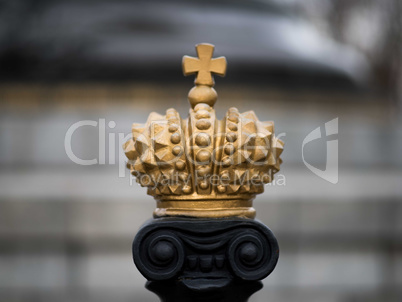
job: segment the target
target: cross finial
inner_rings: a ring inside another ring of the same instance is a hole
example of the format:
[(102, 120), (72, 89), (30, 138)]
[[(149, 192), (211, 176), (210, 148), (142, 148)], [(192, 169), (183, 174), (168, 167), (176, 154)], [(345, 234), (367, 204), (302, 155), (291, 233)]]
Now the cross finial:
[(214, 80), (211, 74), (212, 73), (216, 74), (220, 76), (224, 76), (226, 72), (227, 63), (225, 57), (220, 57), (212, 59), (214, 49), (214, 45), (206, 43), (196, 45), (196, 49), (198, 58), (188, 56), (184, 56), (182, 62), (183, 72), (185, 76), (197, 73), (195, 84), (198, 85), (204, 85), (212, 87), (214, 84)]

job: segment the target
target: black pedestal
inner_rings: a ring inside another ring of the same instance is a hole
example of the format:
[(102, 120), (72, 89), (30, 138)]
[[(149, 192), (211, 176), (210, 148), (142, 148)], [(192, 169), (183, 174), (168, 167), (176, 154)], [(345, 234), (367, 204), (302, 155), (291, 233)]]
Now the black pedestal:
[(151, 281), (178, 280), (184, 283), (188, 288), (193, 288), (213, 286), (220, 287), (225, 286), (234, 279), (240, 279), (248, 281), (254, 281), (263, 279), (271, 273), (275, 267), (279, 256), (279, 249), (277, 241), (271, 230), (259, 221), (248, 219), (200, 219), (160, 218), (150, 220), (142, 226), (135, 238), (133, 244), (133, 255), (135, 264), (144, 277)]
[(181, 281), (153, 281), (147, 282), (146, 287), (149, 290), (157, 294), (161, 302), (206, 302), (204, 301), (213, 302), (247, 302), (252, 294), (260, 290), (263, 286), (261, 281), (239, 281), (235, 280), (220, 288), (203, 288), (203, 287), (195, 289), (186, 287)]

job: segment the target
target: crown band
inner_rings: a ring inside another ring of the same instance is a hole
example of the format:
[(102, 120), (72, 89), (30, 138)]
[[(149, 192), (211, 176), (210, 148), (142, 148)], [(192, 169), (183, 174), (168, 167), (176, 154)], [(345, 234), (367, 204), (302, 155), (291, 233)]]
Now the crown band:
[(223, 202), (224, 201), (240, 200), (247, 201), (251, 201), (255, 198), (255, 194), (238, 194), (234, 195), (222, 194), (217, 194), (211, 191), (211, 194), (198, 194), (194, 193), (190, 195), (172, 195), (156, 196), (155, 199), (157, 202), (172, 201), (178, 201), (183, 202), (188, 201), (192, 201), (196, 202), (200, 204), (205, 201), (215, 201), (219, 200)]
[(234, 217), (254, 218), (256, 214), (255, 210), (252, 206), (252, 200), (235, 199), (225, 200), (215, 200), (181, 201), (158, 201), (156, 210), (154, 212), (154, 217), (174, 216), (193, 217), (207, 217), (211, 218)]

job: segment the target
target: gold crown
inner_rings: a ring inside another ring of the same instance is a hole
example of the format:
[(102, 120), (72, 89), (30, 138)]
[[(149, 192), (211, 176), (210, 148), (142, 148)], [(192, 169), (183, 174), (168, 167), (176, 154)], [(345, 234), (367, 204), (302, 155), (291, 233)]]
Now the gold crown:
[(157, 201), (157, 208), (154, 213), (154, 217), (173, 216), (204, 217), (255, 217), (255, 211), (251, 204), (255, 195), (263, 192), (265, 184), (271, 182), (275, 173), (279, 171), (281, 162), (280, 156), (283, 150), (284, 143), (274, 135), (274, 122), (260, 122), (253, 111), (241, 113), (235, 108), (230, 108), (223, 120), (217, 120), (213, 106), (217, 99), (212, 73), (225, 76), (227, 61), (224, 57), (212, 59), (214, 46), (210, 44), (198, 44), (196, 47), (198, 58), (184, 56), (182, 61), (184, 75), (197, 74), (194, 87), (190, 90), (188, 97), (191, 107), (188, 119), (182, 119), (175, 109), (168, 109), (165, 116), (152, 112), (146, 124), (132, 124), (132, 137), (123, 146), (129, 160), (128, 167), (141, 185), (148, 188), (148, 194), (153, 196)]

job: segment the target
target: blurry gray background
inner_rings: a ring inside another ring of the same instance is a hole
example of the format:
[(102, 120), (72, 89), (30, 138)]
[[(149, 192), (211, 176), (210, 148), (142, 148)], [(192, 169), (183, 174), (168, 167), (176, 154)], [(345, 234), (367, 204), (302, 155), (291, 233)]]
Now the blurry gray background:
[[(402, 301), (402, 128), (401, 115), (402, 91), (402, 3), (397, 0), (179, 1), (0, 1), (0, 301), (158, 301), (157, 297), (143, 288), (145, 282), (132, 263), (131, 242), (139, 226), (151, 216), (156, 203), (129, 176), (119, 177), (124, 161), (119, 138), (130, 134), (131, 122), (144, 122), (151, 111), (163, 113), (170, 107), (176, 108), (184, 119), (189, 108), (186, 96), (193, 83), (193, 78), (183, 78), (181, 71), (181, 58), (184, 54), (195, 56), (194, 44), (202, 42), (214, 43), (216, 47), (215, 56), (226, 55), (228, 62), (228, 77), (215, 79), (219, 98), (216, 108), (220, 120), (229, 107), (236, 106), (240, 111), (255, 110), (260, 120), (275, 120), (276, 132), (286, 134), (281, 174), (286, 184), (269, 185), (255, 201), (258, 218), (268, 225), (278, 237), (281, 253), (277, 268), (264, 282), (264, 288), (249, 301)], [(305, 160), (319, 169), (325, 169), (327, 139), (323, 131), (325, 123), (339, 117), (339, 133), (329, 139), (339, 139), (339, 183), (331, 184), (315, 175), (302, 162), (302, 143), (307, 134), (320, 126), (324, 138), (305, 145)], [(101, 160), (100, 153), (106, 152), (105, 163), (89, 166), (77, 165), (67, 156), (64, 145), (65, 135), (70, 126), (82, 120), (106, 122), (106, 146), (99, 145), (99, 127), (81, 127), (73, 134), (72, 149), (79, 158)]]

